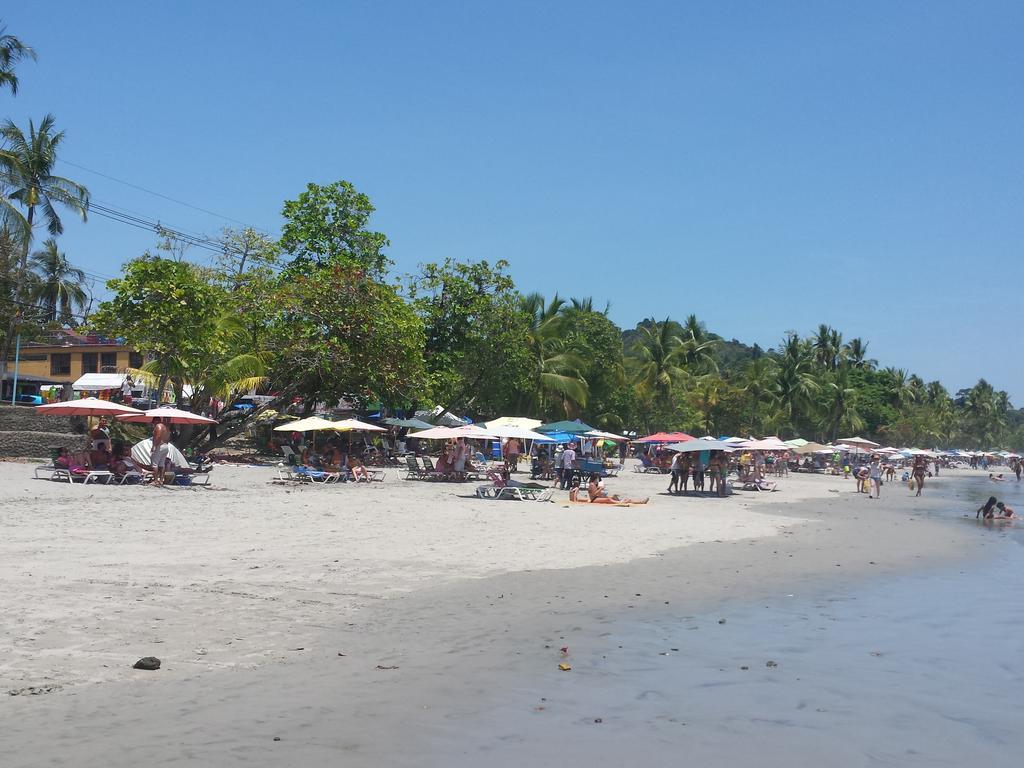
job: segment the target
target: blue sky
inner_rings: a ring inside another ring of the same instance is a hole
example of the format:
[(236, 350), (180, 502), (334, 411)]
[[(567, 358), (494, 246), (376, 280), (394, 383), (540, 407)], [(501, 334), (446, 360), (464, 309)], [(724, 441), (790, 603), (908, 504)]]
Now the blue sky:
[[(0, 113), (23, 125), (51, 110), (67, 133), (63, 156), (69, 161), (276, 233), (282, 204), (311, 181), (349, 180), (372, 197), (398, 274), (442, 258), (508, 260), (520, 288), (611, 301), (613, 319), (626, 328), (646, 316), (681, 318), (694, 311), (714, 332), (770, 347), (790, 329), (809, 334), (822, 321), (870, 341), (870, 356), (958, 389), (984, 376), (1024, 405), (1021, 323), (1024, 100), (1022, 96), (1024, 5), (1016, 2), (522, 2), (176, 2), (59, 2), (7, 5), (2, 22), (39, 52), (39, 62), (22, 65), (20, 95), (0, 94)], [(156, 241), (150, 234), (95, 216), (85, 225), (69, 224), (61, 247), (90, 273), (109, 276)], [(60, 172), (88, 184), (96, 200), (192, 231), (214, 233), (227, 222), (67, 165)]]

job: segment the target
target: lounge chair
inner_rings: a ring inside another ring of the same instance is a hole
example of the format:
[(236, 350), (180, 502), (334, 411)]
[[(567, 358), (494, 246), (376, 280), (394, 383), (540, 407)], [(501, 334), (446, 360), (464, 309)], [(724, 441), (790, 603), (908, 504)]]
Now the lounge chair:
[(745, 491), (765, 491), (770, 492), (775, 490), (777, 486), (777, 482), (771, 482), (765, 479), (758, 480), (750, 479), (743, 481), (742, 489)]
[(93, 482), (108, 484), (114, 479), (114, 473), (104, 470), (95, 470), (87, 468), (77, 468), (73, 469), (57, 468), (51, 476), (52, 480), (62, 481), (65, 480), (73, 484), (75, 480), (83, 480), (83, 486)]
[(429, 457), (424, 456), (422, 459), (424, 469), (423, 470), (423, 479), (434, 480), (450, 480), (455, 479), (453, 475), (448, 473), (442, 472), (437, 469)]
[(419, 465), (415, 456), (413, 455), (405, 455), (406, 469), (405, 480), (420, 480), (424, 479), (424, 471)]

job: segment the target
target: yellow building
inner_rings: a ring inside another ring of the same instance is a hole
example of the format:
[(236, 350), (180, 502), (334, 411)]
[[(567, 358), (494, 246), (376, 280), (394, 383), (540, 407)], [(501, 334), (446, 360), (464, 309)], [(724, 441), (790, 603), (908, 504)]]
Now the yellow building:
[(129, 368), (138, 368), (144, 363), (143, 355), (114, 339), (93, 335), (84, 335), (71, 331), (58, 331), (44, 341), (22, 343), (16, 364), (14, 348), (10, 353), (8, 364), (8, 379), (4, 384), (3, 398), (9, 399), (15, 371), (17, 365), (18, 393), (37, 393), (40, 387), (73, 383), (87, 373), (103, 373), (116, 374), (123, 373)]

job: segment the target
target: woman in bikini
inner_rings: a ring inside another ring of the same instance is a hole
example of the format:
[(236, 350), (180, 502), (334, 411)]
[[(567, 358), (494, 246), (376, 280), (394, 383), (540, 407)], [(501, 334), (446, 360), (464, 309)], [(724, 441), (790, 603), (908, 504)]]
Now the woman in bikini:
[(579, 499), (579, 487), (572, 488), (569, 493), (569, 497), (572, 502), (590, 503), (601, 504), (646, 504), (649, 500), (648, 498), (640, 499), (624, 499), (616, 495), (609, 496), (606, 491), (600, 477), (596, 474), (591, 474), (587, 486), (588, 500)]
[(914, 458), (913, 472), (912, 472), (917, 489), (916, 496), (921, 496), (921, 492), (923, 488), (926, 471), (926, 462), (924, 457), (919, 455)]

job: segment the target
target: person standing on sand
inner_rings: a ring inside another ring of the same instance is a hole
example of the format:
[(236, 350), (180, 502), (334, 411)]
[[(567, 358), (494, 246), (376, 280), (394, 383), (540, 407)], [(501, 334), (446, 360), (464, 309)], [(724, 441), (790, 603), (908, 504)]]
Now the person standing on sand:
[(680, 486), (679, 479), (679, 472), (681, 460), (681, 453), (675, 453), (672, 460), (670, 467), (671, 476), (670, 483), (667, 490), (669, 494), (674, 494), (678, 491)]
[(921, 492), (923, 488), (926, 471), (926, 464), (925, 457), (921, 455), (917, 455), (914, 459), (914, 463), (912, 473), (917, 489), (915, 496), (921, 496)]
[(163, 486), (165, 466), (168, 454), (168, 446), (170, 439), (170, 431), (167, 425), (163, 421), (159, 421), (154, 424), (152, 442), (151, 463), (154, 468), (154, 473), (153, 484), (159, 486)]
[(882, 470), (879, 457), (876, 455), (872, 457), (869, 469), (870, 482), (871, 486), (869, 490), (869, 498), (880, 498), (880, 490), (882, 483)]
[(573, 442), (566, 445), (561, 457), (562, 474), (561, 479), (561, 489), (567, 489), (571, 487), (576, 458), (575, 445)]

